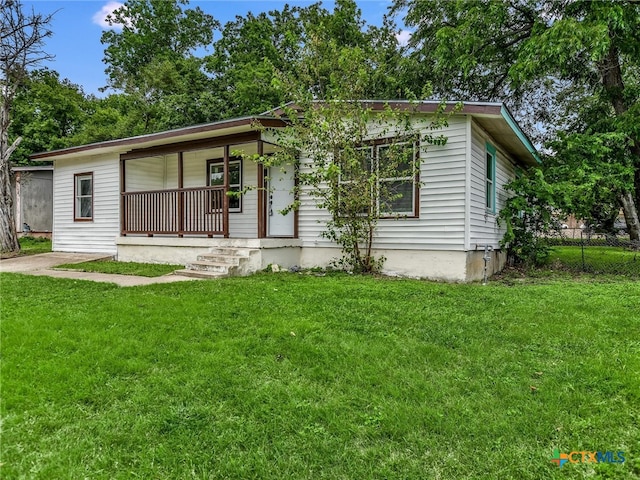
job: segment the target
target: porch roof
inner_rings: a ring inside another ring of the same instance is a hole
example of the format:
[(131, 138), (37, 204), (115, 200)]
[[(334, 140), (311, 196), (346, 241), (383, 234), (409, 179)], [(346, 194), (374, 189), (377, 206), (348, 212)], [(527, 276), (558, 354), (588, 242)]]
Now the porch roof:
[(55, 160), (64, 158), (69, 159), (79, 157), (109, 153), (123, 154), (133, 149), (144, 149), (164, 145), (168, 143), (176, 143), (239, 134), (256, 131), (256, 122), (265, 127), (282, 127), (287, 124), (282, 120), (271, 116), (261, 115), (231, 119), (205, 124), (121, 139), (110, 140), (101, 142), (34, 154), (30, 155), (30, 160)]

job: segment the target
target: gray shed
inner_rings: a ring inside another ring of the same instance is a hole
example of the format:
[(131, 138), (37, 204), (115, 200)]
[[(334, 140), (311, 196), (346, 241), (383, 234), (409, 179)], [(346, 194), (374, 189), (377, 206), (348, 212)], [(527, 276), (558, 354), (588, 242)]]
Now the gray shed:
[(52, 231), (53, 219), (53, 165), (47, 166), (23, 166), (13, 167), (14, 179), (13, 191), (14, 195), (14, 211), (17, 231), (20, 236), (35, 234), (40, 235), (46, 234), (50, 235)]

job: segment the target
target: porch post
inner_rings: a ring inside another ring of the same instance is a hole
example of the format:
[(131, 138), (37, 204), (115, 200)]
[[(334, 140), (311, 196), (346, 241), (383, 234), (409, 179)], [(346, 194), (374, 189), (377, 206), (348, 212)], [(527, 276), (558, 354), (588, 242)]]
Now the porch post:
[(184, 192), (182, 191), (183, 187), (183, 166), (184, 160), (182, 150), (178, 154), (178, 216), (178, 237), (183, 237), (184, 227)]
[(14, 208), (15, 222), (16, 232), (23, 232), (22, 221), (22, 206), (21, 189), (22, 173), (18, 170), (15, 174), (15, 187)]
[[(299, 172), (300, 164), (298, 160), (294, 167), (294, 200), (297, 204), (299, 200), (300, 196), (299, 181)], [(294, 211), (294, 238), (299, 238), (299, 205)]]
[[(265, 199), (266, 193), (264, 189), (265, 185), (264, 164), (261, 162), (257, 164), (257, 191), (258, 227), (258, 238), (266, 238), (266, 204)], [(259, 156), (263, 157), (264, 147), (262, 139), (257, 140), (257, 152)]]
[(127, 224), (127, 212), (125, 196), (123, 195), (126, 191), (126, 175), (125, 166), (126, 162), (121, 155), (120, 162), (120, 209), (121, 235), (126, 236), (125, 232)]
[(224, 147), (224, 188), (223, 211), (223, 232), (224, 238), (229, 238), (229, 197), (227, 194), (229, 191), (229, 169), (230, 151), (230, 147), (228, 143)]

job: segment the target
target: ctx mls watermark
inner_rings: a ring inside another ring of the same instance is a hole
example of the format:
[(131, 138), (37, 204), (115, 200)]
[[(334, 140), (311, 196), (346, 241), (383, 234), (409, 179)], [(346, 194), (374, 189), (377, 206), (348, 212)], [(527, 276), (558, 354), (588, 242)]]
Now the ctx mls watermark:
[(622, 451), (572, 451), (569, 453), (561, 453), (558, 449), (554, 449), (551, 461), (561, 468), (567, 462), (575, 464), (580, 463), (609, 463), (620, 464), (625, 462), (625, 453)]

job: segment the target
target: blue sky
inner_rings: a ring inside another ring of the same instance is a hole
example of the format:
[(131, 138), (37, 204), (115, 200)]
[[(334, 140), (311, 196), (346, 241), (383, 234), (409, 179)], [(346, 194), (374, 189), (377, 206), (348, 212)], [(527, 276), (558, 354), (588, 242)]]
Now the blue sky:
[[(101, 20), (112, 9), (118, 6), (118, 0), (67, 0), (63, 1), (41, 0), (22, 1), (25, 11), (47, 14), (55, 12), (52, 23), (53, 36), (47, 40), (45, 51), (55, 56), (55, 60), (41, 65), (59, 72), (62, 78), (67, 78), (74, 83), (80, 85), (86, 93), (100, 94), (98, 89), (106, 84), (106, 78), (104, 72), (105, 66), (102, 62), (104, 48), (100, 41), (102, 31), (107, 28)], [(265, 0), (260, 1), (234, 0), (191, 0), (189, 5), (193, 7), (198, 6), (224, 24), (238, 15), (243, 16), (250, 11), (254, 13), (280, 9), (287, 3), (291, 5), (308, 5), (315, 2), (289, 0), (291, 1)], [(381, 24), (383, 16), (391, 4), (391, 0), (359, 0), (358, 4), (362, 10), (363, 18), (370, 24), (377, 25)], [(333, 1), (324, 0), (323, 5), (329, 9), (333, 9)]]

